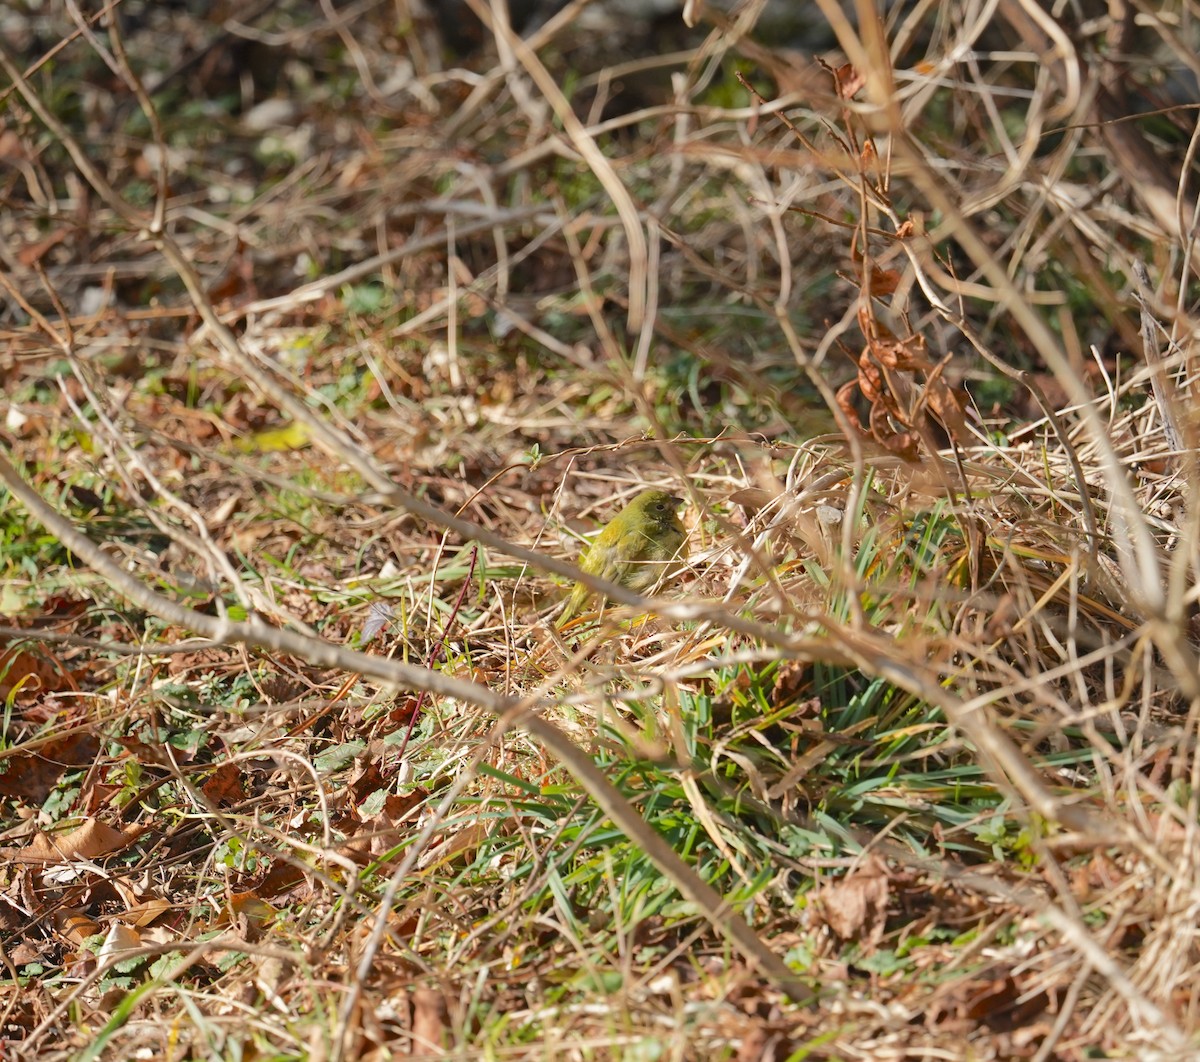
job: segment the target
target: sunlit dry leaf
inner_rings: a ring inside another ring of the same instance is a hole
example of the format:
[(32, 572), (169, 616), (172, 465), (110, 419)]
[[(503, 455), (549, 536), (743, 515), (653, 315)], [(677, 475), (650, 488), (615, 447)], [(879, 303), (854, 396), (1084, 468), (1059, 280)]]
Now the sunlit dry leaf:
[(37, 694), (78, 689), (74, 674), (42, 654), (19, 649), (9, 649), (0, 654), (0, 696), (6, 700), (13, 697), (19, 702), (26, 702)]
[(219, 766), (201, 788), (205, 796), (217, 806), (225, 807), (245, 801), (247, 795), (243, 782), (242, 772), (236, 763), (226, 761)]
[(882, 296), (894, 294), (899, 285), (902, 275), (898, 270), (872, 268), (865, 286), (872, 296)]
[(276, 859), (258, 887), (259, 895), (270, 896), (278, 896), (286, 892), (304, 880), (304, 874), (301, 869), (292, 862)]
[(345, 789), (354, 804), (360, 804), (370, 796), (388, 787), (380, 767), (381, 760), (377, 748), (371, 747), (367, 756), (356, 759), (345, 784)]
[(25, 939), (18, 942), (7, 952), (7, 957), (17, 967), (41, 961), (46, 957), (46, 952), (53, 950), (53, 941), (38, 941)]
[(865, 79), (852, 64), (847, 63), (834, 70), (837, 94), (843, 99), (851, 99), (865, 84)]
[(272, 956), (267, 958), (257, 957), (254, 981), (262, 995), (280, 1014), (286, 1015), (290, 1013), (288, 1002), (279, 992), (279, 987), (284, 984), (291, 966), (278, 957)]
[(952, 439), (965, 442), (969, 437), (965, 415), (966, 401), (965, 397), (951, 389), (939, 374), (928, 380), (925, 397), (926, 403), (931, 412), (943, 426)]
[(102, 964), (111, 960), (118, 962), (135, 958), (141, 946), (141, 937), (135, 929), (120, 922), (113, 922), (97, 955), (98, 961)]
[(812, 679), (812, 666), (806, 661), (784, 661), (780, 665), (776, 673), (772, 691), (771, 703), (773, 708), (778, 708), (798, 701), (803, 693), (811, 689)]
[(242, 927), (249, 939), (256, 939), (268, 922), (278, 914), (277, 908), (261, 898), (256, 892), (249, 891), (230, 895), (227, 920), (231, 923)]
[(922, 336), (910, 336), (902, 339), (884, 330), (870, 337), (868, 349), (873, 357), (886, 368), (901, 372), (910, 372), (923, 371), (931, 368), (927, 353), (926, 343)]
[(736, 1062), (773, 1062), (777, 1059), (790, 1057), (790, 1041), (768, 1027), (765, 1021), (755, 1018), (751, 1026), (741, 1036)]
[(6, 128), (0, 131), (0, 158), (10, 163), (28, 157), (28, 152), (20, 136), (12, 129)]
[(852, 380), (841, 386), (837, 391), (835, 396), (838, 405), (853, 425), (861, 429), (861, 424), (854, 400), (854, 395), (857, 383)]
[(864, 172), (873, 172), (877, 170), (879, 161), (878, 155), (873, 141), (867, 139), (862, 148), (860, 154), (860, 164)]
[(919, 458), (919, 436), (912, 431), (898, 432), (892, 427), (886, 406), (882, 403), (873, 406), (869, 417), (871, 436), (882, 446), (908, 462), (917, 462)]
[(145, 928), (172, 910), (175, 906), (164, 898), (153, 898), (129, 907), (123, 914), (124, 921), (139, 929)]
[(390, 826), (376, 824), (375, 819), (364, 823), (364, 828), (339, 846), (338, 852), (361, 866), (377, 861), (386, 866), (385, 854), (395, 848), (406, 835)]
[(819, 907), (827, 925), (843, 940), (859, 939), (868, 950), (881, 938), (884, 928), (889, 891), (887, 871), (883, 863), (876, 859), (870, 859), (847, 877), (826, 886), (821, 890)]
[(123, 784), (108, 783), (97, 781), (93, 774), (85, 790), (81, 792), (77, 807), (81, 815), (94, 815), (110, 805), (114, 797), (122, 793), (125, 788)]
[(434, 989), (415, 989), (412, 994), (412, 1054), (423, 1054), (442, 1051), (447, 1045), (447, 1036), (449, 1029), (449, 1012), (444, 993)]
[(62, 909), (54, 912), (54, 924), (59, 933), (76, 946), (82, 945), (86, 939), (99, 935), (101, 931), (101, 927), (81, 910), (75, 909)]
[(859, 361), (858, 386), (863, 397), (871, 404), (873, 412), (877, 409), (884, 413), (888, 412), (889, 400), (891, 396), (885, 391), (883, 375), (878, 366), (871, 361), (869, 347), (863, 354)]
[(95, 819), (91, 819), (67, 834), (51, 836), (39, 831), (25, 849), (0, 849), (0, 854), (13, 862), (31, 864), (52, 865), (66, 863), (78, 859), (93, 860), (125, 848), (144, 832), (144, 827), (130, 827), (123, 831), (117, 830)]

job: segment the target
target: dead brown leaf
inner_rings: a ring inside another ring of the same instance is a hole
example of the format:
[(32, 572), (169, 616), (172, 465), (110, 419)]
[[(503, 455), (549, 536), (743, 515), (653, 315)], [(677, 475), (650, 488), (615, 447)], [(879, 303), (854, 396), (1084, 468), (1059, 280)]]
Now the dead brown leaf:
[(886, 865), (878, 858), (869, 858), (861, 866), (846, 877), (824, 887), (819, 897), (819, 909), (827, 925), (843, 940), (858, 939), (869, 951), (881, 938), (884, 931), (889, 893), (889, 879)]
[(247, 796), (241, 771), (237, 764), (228, 761), (219, 765), (201, 789), (204, 794), (217, 807), (225, 807), (242, 802)]
[(102, 963), (112, 960), (120, 962), (135, 958), (142, 946), (142, 939), (137, 930), (120, 922), (113, 922), (97, 955), (98, 961)]
[(228, 923), (237, 926), (240, 932), (250, 940), (257, 940), (268, 923), (279, 912), (274, 906), (253, 891), (232, 894), (229, 899), (229, 907), (224, 916), (218, 920), (218, 924)]
[(836, 90), (839, 97), (844, 100), (849, 100), (866, 84), (865, 78), (852, 64), (846, 63), (832, 71), (836, 81)]
[(96, 819), (90, 819), (67, 834), (52, 836), (39, 831), (33, 837), (29, 845), (22, 849), (0, 849), (0, 855), (16, 863), (40, 865), (55, 865), (81, 859), (94, 860), (124, 849), (145, 831), (139, 826), (117, 830)]
[(77, 690), (76, 676), (56, 661), (42, 654), (20, 649), (10, 649), (0, 654), (0, 696), (6, 700), (13, 696), (19, 702), (27, 702), (37, 695), (64, 690)]
[(99, 739), (89, 730), (76, 730), (27, 752), (17, 750), (0, 765), (0, 794), (22, 800), (31, 805), (40, 805), (53, 790), (64, 773), (92, 765), (99, 751)]
[(941, 994), (936, 1005), (929, 1010), (927, 1020), (931, 1025), (947, 1023), (973, 1030), (982, 1024), (997, 1032), (1022, 1031), (1024, 1043), (1030, 1044), (1037, 1035), (1041, 1024), (1040, 1034), (1044, 1036), (1050, 1029), (1043, 1017), (1053, 1002), (1045, 991), (1030, 991), (1030, 976), (1018, 977), (1009, 968), (1000, 968), (991, 975), (957, 982)]
[(54, 912), (54, 919), (55, 929), (75, 946), (81, 946), (87, 938), (101, 934), (101, 927), (80, 909), (76, 908), (62, 908)]
[(412, 1040), (410, 1053), (420, 1055), (444, 1050), (448, 1045), (449, 1011), (444, 993), (435, 989), (415, 989), (412, 994)]
[(165, 899), (159, 898), (153, 898), (127, 908), (124, 914), (124, 920), (131, 925), (139, 929), (147, 927), (173, 909), (174, 905)]

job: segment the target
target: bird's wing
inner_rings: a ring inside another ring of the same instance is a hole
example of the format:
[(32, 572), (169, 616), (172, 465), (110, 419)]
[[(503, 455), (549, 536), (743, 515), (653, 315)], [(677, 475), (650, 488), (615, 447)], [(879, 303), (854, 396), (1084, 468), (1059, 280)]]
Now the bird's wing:
[(622, 565), (631, 562), (638, 562), (644, 560), (648, 552), (654, 546), (654, 539), (642, 529), (633, 528), (626, 531), (621, 537), (618, 548), (615, 552), (620, 556)]

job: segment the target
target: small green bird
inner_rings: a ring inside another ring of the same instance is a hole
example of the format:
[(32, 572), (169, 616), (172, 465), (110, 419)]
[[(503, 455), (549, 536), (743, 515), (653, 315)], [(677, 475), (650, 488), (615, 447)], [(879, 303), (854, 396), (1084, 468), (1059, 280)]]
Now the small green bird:
[[(584, 572), (615, 583), (636, 592), (642, 592), (653, 586), (661, 577), (674, 571), (687, 556), (687, 533), (676, 513), (683, 501), (663, 491), (651, 490), (640, 493), (612, 518), (582, 554), (578, 565)], [(594, 592), (584, 584), (577, 581), (556, 626), (560, 628), (576, 615)]]

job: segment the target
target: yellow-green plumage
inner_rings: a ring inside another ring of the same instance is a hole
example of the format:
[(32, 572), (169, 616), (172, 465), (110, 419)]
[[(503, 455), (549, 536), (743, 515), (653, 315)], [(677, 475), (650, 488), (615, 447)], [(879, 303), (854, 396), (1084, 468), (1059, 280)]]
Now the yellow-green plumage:
[[(615, 583), (636, 592), (646, 591), (686, 558), (687, 533), (677, 514), (681, 500), (663, 491), (652, 490), (641, 493), (613, 517), (582, 554), (578, 565), (584, 572)], [(556, 625), (561, 627), (574, 617), (593, 593), (585, 584), (577, 582)]]

